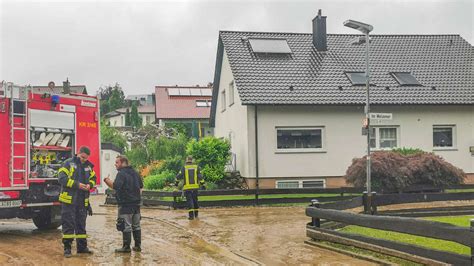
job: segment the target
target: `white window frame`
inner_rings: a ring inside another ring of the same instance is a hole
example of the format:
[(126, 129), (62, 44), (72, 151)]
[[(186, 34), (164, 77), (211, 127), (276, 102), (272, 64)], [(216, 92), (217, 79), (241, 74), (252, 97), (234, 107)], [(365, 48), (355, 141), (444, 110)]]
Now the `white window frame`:
[(234, 103), (234, 81), (231, 81), (229, 84), (229, 90), (228, 94), (229, 98), (229, 107), (233, 105)]
[[(453, 150), (457, 150), (457, 134), (456, 125), (452, 124), (447, 124), (445, 125), (441, 124), (437, 124), (432, 126), (432, 133), (431, 135), (432, 139), (433, 151)], [(451, 128), (452, 130), (452, 146), (446, 147), (435, 147), (433, 141), (434, 143), (433, 135), (435, 127), (436, 128)]]
[[(303, 182), (312, 181), (322, 181), (323, 183), (323, 187), (321, 188), (326, 188), (327, 184), (326, 181), (327, 180), (323, 178), (319, 178), (317, 179), (301, 179), (293, 180), (295, 179), (276, 180), (275, 183), (275, 188), (278, 189), (287, 189), (285, 188), (279, 188), (278, 185), (281, 182), (298, 182), (298, 188), (303, 188)], [(290, 189), (292, 188), (287, 188)]]
[[(382, 126), (370, 126), (371, 129), (375, 129), (376, 133), (375, 135), (376, 137), (375, 143), (375, 147), (372, 147), (371, 145), (371, 150), (376, 150), (374, 151), (381, 150), (390, 150), (394, 149), (399, 148), (401, 147), (400, 142), (400, 126), (396, 125), (386, 125)], [(385, 148), (381, 148), (380, 145), (380, 128), (395, 128), (396, 130), (397, 139), (396, 140), (396, 147)]]
[(221, 112), (224, 112), (226, 109), (226, 92), (224, 89), (221, 93)]
[[(305, 126), (297, 127), (292, 127), (279, 126), (275, 127), (275, 149), (275, 153), (326, 153), (325, 136), (325, 127), (323, 126), (313, 126), (303, 127)], [(321, 148), (299, 148), (283, 149), (279, 149), (278, 146), (278, 130), (321, 130)]]

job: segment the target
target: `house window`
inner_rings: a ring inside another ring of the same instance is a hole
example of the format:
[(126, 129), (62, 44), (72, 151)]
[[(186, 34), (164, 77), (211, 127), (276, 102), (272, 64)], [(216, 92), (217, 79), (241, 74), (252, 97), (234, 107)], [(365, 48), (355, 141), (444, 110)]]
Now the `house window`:
[(299, 188), (299, 181), (277, 181), (276, 184), (276, 188), (282, 189), (295, 188)]
[(433, 147), (438, 148), (451, 148), (455, 146), (455, 137), (454, 139), (455, 133), (455, 126), (443, 126), (439, 125), (441, 126), (433, 126)]
[(371, 127), (370, 146), (375, 149), (391, 149), (395, 148), (399, 146), (398, 143), (399, 138), (398, 137), (398, 127)]
[(392, 75), (397, 81), (401, 86), (421, 86), (421, 84), (419, 82), (411, 73), (407, 72), (391, 72)]
[(324, 188), (326, 187), (326, 183), (324, 179), (315, 179), (311, 180), (286, 180), (276, 181), (276, 188), (281, 189), (303, 188)]
[(196, 100), (196, 107), (211, 107), (211, 102), (206, 100)]
[(224, 111), (225, 111), (226, 107), (226, 92), (224, 91), (222, 91), (221, 104), (221, 110)]
[(357, 86), (366, 85), (366, 77), (365, 72), (346, 72), (346, 76), (348, 77), (352, 84)]
[(322, 149), (322, 138), (323, 128), (277, 128), (277, 149), (282, 150), (297, 149), (295, 150), (316, 149)]
[(229, 85), (229, 105), (230, 107), (233, 103), (234, 105), (234, 81), (232, 81)]

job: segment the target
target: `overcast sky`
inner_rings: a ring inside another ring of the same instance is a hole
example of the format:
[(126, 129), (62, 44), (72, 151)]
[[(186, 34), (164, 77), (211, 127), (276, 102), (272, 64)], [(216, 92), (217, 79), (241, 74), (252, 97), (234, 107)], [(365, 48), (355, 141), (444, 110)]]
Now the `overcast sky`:
[(20, 84), (45, 85), (51, 80), (59, 84), (68, 77), (72, 84), (85, 84), (90, 92), (94, 92), (102, 85), (120, 83), (126, 94), (152, 93), (155, 85), (204, 85), (213, 80), (218, 34), (218, 30), (311, 32), (311, 21), (320, 8), (327, 17), (327, 33), (356, 33), (342, 25), (343, 21), (350, 18), (372, 24), (374, 34), (458, 34), (474, 45), (474, 5), (472, 0), (404, 1), (354, 1), (204, 1), (79, 1), (20, 1), (0, 0), (0, 79)]

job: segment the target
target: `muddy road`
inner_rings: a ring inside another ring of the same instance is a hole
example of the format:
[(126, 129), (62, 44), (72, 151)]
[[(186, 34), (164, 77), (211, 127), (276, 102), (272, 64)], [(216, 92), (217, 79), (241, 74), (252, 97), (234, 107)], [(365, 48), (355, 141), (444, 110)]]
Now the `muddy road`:
[(95, 215), (88, 218), (87, 225), (89, 237), (89, 246), (95, 253), (89, 256), (75, 254), (69, 259), (64, 259), (62, 254), (61, 235), (60, 230), (46, 231), (37, 231), (31, 221), (15, 219), (11, 220), (0, 220), (0, 265), (8, 264), (27, 265), (116, 265), (120, 264), (135, 265), (171, 264), (176, 265), (192, 264), (219, 265), (225, 264), (238, 265), (293, 265), (297, 264), (314, 265), (370, 265), (370, 263), (337, 253), (304, 244), (305, 236), (305, 223), (309, 220), (304, 214), (304, 207), (255, 207), (212, 209), (201, 209), (199, 220), (191, 221), (186, 220), (187, 211), (177, 211), (158, 209), (142, 209), (143, 252), (123, 255), (114, 254), (114, 249), (121, 246), (121, 234), (115, 230), (116, 207), (98, 206), (104, 202), (104, 196), (93, 196), (93, 202)]

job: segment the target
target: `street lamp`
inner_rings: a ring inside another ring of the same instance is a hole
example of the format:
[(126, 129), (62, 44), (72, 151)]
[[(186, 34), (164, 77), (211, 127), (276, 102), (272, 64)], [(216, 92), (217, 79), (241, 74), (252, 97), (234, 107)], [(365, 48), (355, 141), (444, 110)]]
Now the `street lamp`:
[(365, 111), (367, 127), (367, 170), (366, 168), (367, 176), (367, 205), (368, 211), (371, 211), (372, 194), (371, 191), (371, 169), (370, 146), (370, 133), (371, 135), (370, 126), (370, 103), (369, 99), (370, 95), (370, 91), (369, 86), (370, 86), (369, 63), (369, 33), (373, 30), (373, 26), (368, 24), (352, 20), (346, 20), (343, 24), (344, 26), (355, 29), (365, 34), (366, 50), (366, 97), (367, 95), (366, 102), (366, 106)]

